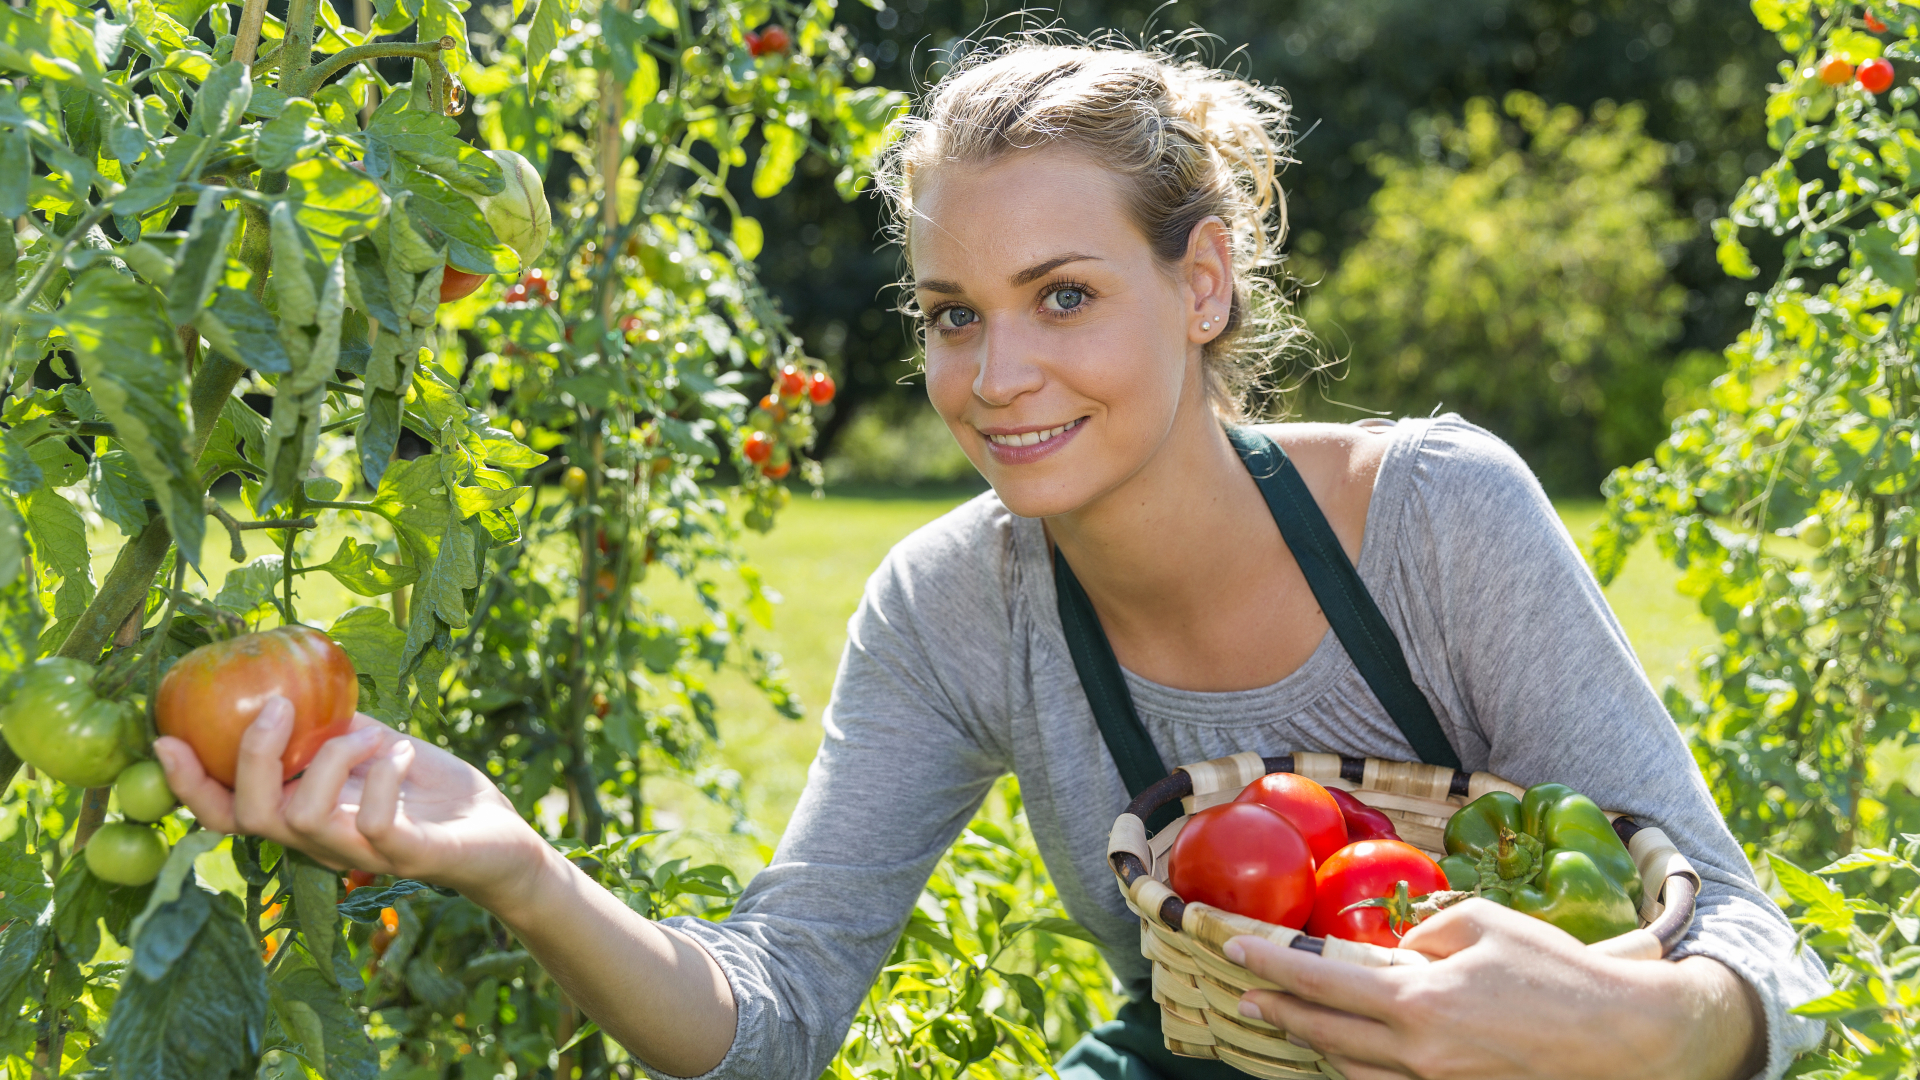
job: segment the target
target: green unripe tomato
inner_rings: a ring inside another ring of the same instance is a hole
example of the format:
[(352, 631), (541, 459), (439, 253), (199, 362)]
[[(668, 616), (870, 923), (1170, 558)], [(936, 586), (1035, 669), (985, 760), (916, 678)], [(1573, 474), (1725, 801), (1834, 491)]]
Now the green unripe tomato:
[(1906, 666), (1892, 659), (1884, 658), (1869, 662), (1867, 672), (1871, 678), (1891, 688), (1899, 688), (1907, 683), (1908, 673)]
[(1796, 632), (1804, 628), (1806, 620), (1805, 611), (1799, 604), (1791, 601), (1785, 601), (1774, 607), (1773, 618), (1777, 627), (1786, 632)]
[(0, 733), (17, 756), (54, 779), (74, 787), (106, 786), (139, 757), (144, 736), (138, 712), (128, 704), (96, 697), (91, 686), (94, 668), (77, 660), (50, 657), (39, 660), (15, 676), (11, 697), (0, 713)]
[(855, 59), (851, 66), (851, 73), (857, 81), (864, 84), (872, 80), (876, 72), (875, 66), (872, 59), (862, 56)]
[(1736, 622), (1738, 630), (1743, 634), (1752, 635), (1759, 633), (1762, 627), (1762, 619), (1759, 611), (1754, 605), (1748, 604), (1739, 611)]
[(103, 824), (84, 848), (88, 870), (96, 877), (113, 884), (135, 886), (148, 884), (155, 879), (167, 860), (169, 848), (160, 832), (148, 826), (122, 822)]
[(1865, 608), (1849, 608), (1834, 614), (1835, 628), (1841, 633), (1850, 635), (1864, 633), (1871, 627), (1871, 614)]
[(505, 177), (505, 188), (498, 195), (474, 197), (498, 239), (516, 252), (520, 259), (523, 270), (534, 268), (545, 249), (551, 226), (551, 210), (543, 189), (544, 178), (529, 160), (510, 150), (489, 150), (486, 154), (500, 166)]
[(177, 799), (167, 782), (164, 771), (158, 763), (153, 761), (141, 761), (123, 770), (113, 785), (121, 812), (129, 818), (141, 822), (154, 822), (170, 813), (177, 804)]
[(1766, 591), (1769, 595), (1778, 596), (1785, 596), (1791, 590), (1791, 580), (1786, 573), (1776, 568), (1772, 568), (1766, 571), (1763, 577), (1763, 583)]
[(1832, 541), (1832, 534), (1830, 528), (1818, 519), (1811, 519), (1808, 523), (1803, 525), (1799, 532), (1799, 538), (1811, 547), (1817, 550), (1825, 549)]

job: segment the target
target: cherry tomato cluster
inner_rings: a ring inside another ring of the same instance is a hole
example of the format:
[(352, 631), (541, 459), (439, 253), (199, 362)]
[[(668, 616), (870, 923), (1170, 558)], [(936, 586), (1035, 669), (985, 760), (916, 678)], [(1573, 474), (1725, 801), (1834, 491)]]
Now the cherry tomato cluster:
[(1818, 64), (1816, 70), (1819, 79), (1826, 85), (1837, 87), (1855, 80), (1862, 89), (1875, 94), (1884, 93), (1893, 86), (1895, 75), (1891, 62), (1883, 58), (1873, 58), (1856, 66), (1843, 56), (1829, 55)]
[(1253, 781), (1232, 802), (1203, 809), (1190, 816), (1169, 850), (1168, 884), (1186, 901), (1203, 903), (1262, 921), (1326, 935), (1393, 948), (1414, 920), (1412, 903), (1420, 897), (1449, 888), (1445, 874), (1433, 859), (1399, 839), (1389, 818), (1352, 797), (1292, 773), (1272, 773)]
[(743, 37), (752, 56), (761, 57), (770, 54), (783, 54), (789, 51), (791, 44), (791, 38), (788, 31), (779, 25), (770, 25), (757, 32), (751, 31), (746, 32)]
[(794, 423), (803, 418), (807, 405), (825, 405), (833, 400), (837, 387), (832, 377), (824, 371), (809, 372), (789, 363), (776, 376), (773, 391), (762, 398), (749, 421), (750, 430), (742, 445), (742, 455), (770, 480), (784, 479), (792, 469), (795, 438)]
[(558, 291), (539, 268), (528, 270), (521, 280), (507, 290), (503, 301), (508, 304), (537, 303), (549, 306), (558, 299)]

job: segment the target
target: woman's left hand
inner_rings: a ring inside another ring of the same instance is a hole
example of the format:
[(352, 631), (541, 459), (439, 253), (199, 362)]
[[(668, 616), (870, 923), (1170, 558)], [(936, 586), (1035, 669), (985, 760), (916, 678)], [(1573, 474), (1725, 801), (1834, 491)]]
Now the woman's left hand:
[(1227, 956), (1284, 989), (1244, 994), (1241, 1006), (1325, 1055), (1350, 1080), (1586, 1080), (1744, 1080), (1764, 1064), (1764, 1017), (1756, 994), (1731, 969), (1705, 957), (1672, 963), (1597, 956), (1570, 935), (1541, 921), (1477, 898), (1443, 912), (1408, 933), (1401, 945), (1433, 957), (1432, 964), (1375, 969), (1336, 961), (1253, 937), (1237, 937), (1226, 945)]

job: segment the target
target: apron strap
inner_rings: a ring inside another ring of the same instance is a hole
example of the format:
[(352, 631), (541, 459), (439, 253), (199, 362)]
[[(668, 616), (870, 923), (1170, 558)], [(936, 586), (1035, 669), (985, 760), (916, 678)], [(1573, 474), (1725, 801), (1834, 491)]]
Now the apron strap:
[(1260, 488), (1280, 531), (1337, 637), (1366, 682), (1422, 762), (1458, 770), (1462, 767), (1427, 699), (1414, 682), (1403, 649), (1293, 463), (1280, 446), (1255, 429), (1229, 427), (1227, 433)]
[[(1417, 687), (1398, 641), (1293, 463), (1276, 443), (1255, 429), (1229, 427), (1226, 433), (1261, 490), (1270, 511), (1334, 633), (1377, 698), (1423, 763), (1459, 769), (1461, 764), (1423, 693)], [(1054, 565), (1058, 612), (1073, 662), (1102, 736), (1132, 797), (1169, 773), (1138, 715), (1124, 676), (1090, 600), (1062, 554), (1055, 550)], [(1168, 803), (1146, 823), (1156, 832), (1178, 817), (1179, 803)]]

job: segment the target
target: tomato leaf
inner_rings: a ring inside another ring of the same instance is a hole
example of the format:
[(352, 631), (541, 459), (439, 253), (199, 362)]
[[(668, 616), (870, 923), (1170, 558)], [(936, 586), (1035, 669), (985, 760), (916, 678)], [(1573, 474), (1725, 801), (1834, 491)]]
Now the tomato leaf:
[(431, 892), (441, 895), (457, 895), (417, 880), (401, 879), (383, 888), (361, 887), (338, 904), (338, 914), (358, 923), (375, 925), (381, 921), (381, 913), (384, 909), (397, 906), (404, 898), (420, 892)]
[(328, 984), (320, 973), (309, 965), (287, 967), (273, 981), (271, 988), (275, 1018), (282, 1023), (295, 1006), (313, 1018), (307, 1034), (320, 1036), (317, 1040), (302, 1040), (303, 1048), (316, 1044), (320, 1049), (319, 1060), (309, 1060), (327, 1080), (372, 1080), (380, 1074), (377, 1050), (367, 1034), (356, 1011), (343, 997), (341, 989)]
[(96, 455), (89, 469), (92, 495), (101, 515), (116, 525), (125, 536), (133, 536), (147, 524), (150, 517), (145, 505), (155, 497), (152, 487), (140, 472), (131, 455), (120, 449)]
[[(407, 713), (399, 660), (405, 644), (405, 633), (395, 626), (392, 613), (382, 608), (359, 606), (348, 610), (333, 623), (327, 632), (348, 654), (363, 680), (372, 679), (376, 695), (371, 701), (363, 693), (359, 709), (389, 724), (404, 723)], [(354, 541), (343, 539), (341, 552), (334, 557), (337, 562)], [(370, 544), (365, 552), (368, 561), (377, 566), (387, 566), (372, 559)], [(354, 896), (377, 891), (363, 887), (354, 891)], [(372, 918), (377, 919), (380, 907), (391, 906), (388, 902), (372, 909)], [(334, 571), (349, 588), (361, 591)], [(355, 918), (342, 904), (342, 914)], [(395, 568), (412, 572), (412, 567)]]
[(51, 912), (40, 918), (17, 918), (0, 936), (0, 1034), (10, 1034), (15, 1025), (30, 1025), (32, 1021), (20, 1019), (20, 1010), (33, 986), (35, 976), (42, 967), (42, 954), (52, 941)]
[(33, 920), (39, 916), (52, 896), (52, 889), (42, 865), (40, 853), (29, 850), (27, 844), (29, 829), (17, 828), (12, 836), (0, 844), (0, 921)]
[(1854, 926), (1854, 916), (1846, 905), (1844, 895), (1831, 884), (1774, 853), (1769, 852), (1768, 857), (1777, 880), (1790, 897), (1806, 907), (1806, 913), (1797, 920), (1817, 926), (1824, 930), (1842, 932)]
[(335, 872), (299, 856), (292, 856), (294, 908), (308, 951), (321, 975), (337, 987), (339, 979), (332, 966), (334, 936), (338, 918), (336, 907), (340, 881)]
[(1032, 921), (1029, 929), (1038, 930), (1059, 936), (1071, 938), (1099, 946), (1103, 943), (1084, 927), (1070, 919), (1058, 917), (1044, 917)]
[(112, 1061), (115, 1080), (179, 1080), (182, 1076), (218, 1080), (250, 1076), (263, 1048), (268, 999), (265, 975), (258, 954), (259, 944), (244, 923), (233, 897), (208, 894), (194, 886), (168, 907), (186, 904), (202, 908), (201, 924), (170, 966), (171, 978), (151, 977), (138, 962), (140, 946), (157, 927), (151, 919), (136, 939), (136, 964), (127, 975), (106, 1026), (104, 1042)]
[[(27, 564), (26, 526), (16, 509), (4, 500), (0, 500), (0, 614), (0, 656), (0, 677), (9, 674), (34, 658), (38, 654), (37, 642), (44, 620), (42, 605)], [(10, 847), (4, 861), (0, 861), (0, 885), (4, 885), (16, 856)], [(5, 901), (16, 896), (13, 886), (5, 886), (5, 895), (0, 897), (0, 912), (6, 912)], [(32, 871), (39, 873), (39, 858), (32, 856)]]
[(155, 492), (162, 513), (183, 557), (197, 568), (205, 529), (203, 493), (189, 450), (185, 394), (174, 330), (161, 311), (155, 291), (109, 268), (99, 267), (81, 274), (61, 314), (83, 374), (97, 404), (115, 425), (117, 441), (130, 453)]
[(186, 238), (177, 255), (167, 294), (167, 313), (175, 324), (185, 325), (192, 322), (226, 272), (228, 250), (239, 219), (239, 214), (223, 207), (223, 190), (209, 187), (203, 191), (196, 206)]
[(277, 117), (260, 128), (255, 149), (255, 158), (263, 168), (283, 171), (300, 161), (317, 155), (326, 146), (326, 132), (316, 121), (317, 108), (312, 101), (302, 98), (290, 98)]
[(254, 93), (248, 65), (230, 61), (214, 70), (200, 86), (192, 115), (194, 121), (209, 137), (220, 138), (242, 119)]
[(212, 305), (199, 312), (197, 322), (200, 332), (216, 350), (229, 358), (266, 374), (284, 374), (292, 369), (291, 359), (279, 335), (276, 321), (249, 292), (221, 285)]
[(412, 561), (420, 575), (415, 585), (407, 641), (402, 658), (403, 670), (410, 667), (438, 633), (434, 621), (456, 628), (466, 626), (468, 616), (464, 591), (478, 587), (479, 578), (476, 565), (477, 545), (451, 495), (452, 481), (443, 471), (445, 456), (437, 453), (390, 465), (373, 500), (393, 514), (399, 531), (412, 552)]
[(370, 234), (386, 210), (387, 200), (377, 183), (362, 172), (348, 168), (330, 156), (322, 155), (296, 164), (287, 170), (288, 193), (297, 203), (296, 220), (305, 229), (321, 263), (330, 262), (344, 244)]
[[(409, 163), (414, 171), (433, 175), (460, 192), (481, 195), (497, 195), (505, 189), (505, 176), (499, 165), (483, 152), (458, 138), (458, 123), (450, 118), (406, 108), (398, 95), (385, 101), (359, 139), (366, 151), (366, 167), (373, 176), (385, 179), (392, 175), (397, 164)], [(394, 178), (404, 189), (415, 189), (410, 177), (404, 174)]]
[[(338, 549), (330, 560), (317, 566), (302, 567), (303, 571), (318, 570), (327, 572), (354, 593), (370, 597), (385, 595), (413, 583), (418, 577), (418, 571), (410, 566), (383, 562), (377, 558), (375, 545), (361, 543), (344, 536)], [(357, 662), (356, 669), (364, 670)], [(386, 621), (391, 628), (391, 618)]]

